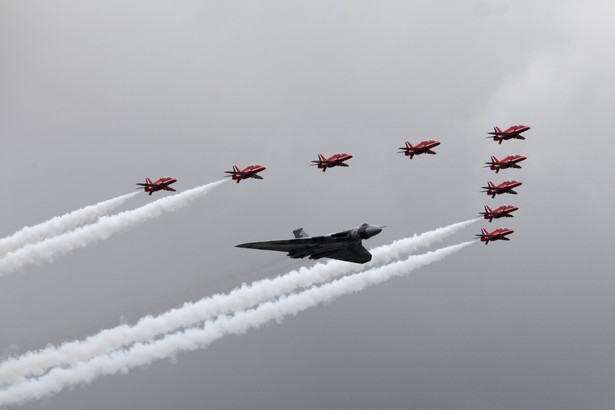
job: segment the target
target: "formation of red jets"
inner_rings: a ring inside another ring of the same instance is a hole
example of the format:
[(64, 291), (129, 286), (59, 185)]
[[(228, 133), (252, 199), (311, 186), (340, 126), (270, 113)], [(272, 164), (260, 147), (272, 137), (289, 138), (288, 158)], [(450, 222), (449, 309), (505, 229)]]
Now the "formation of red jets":
[[(346, 162), (354, 156), (346, 153), (337, 153), (328, 158), (321, 154), (318, 155), (318, 160), (311, 161), (313, 166), (316, 166), (324, 172), (329, 168), (338, 167), (350, 167)], [(261, 165), (251, 165), (243, 169), (239, 169), (235, 164), (232, 171), (225, 171), (227, 177), (230, 177), (238, 183), (242, 180), (251, 178), (256, 179), (264, 179), (258, 174), (267, 168)], [(405, 142), (405, 147), (401, 148), (400, 153), (403, 153), (411, 159), (416, 155), (425, 154), (437, 154), (431, 149), (441, 144), (439, 141), (431, 140), (421, 142), (414, 146), (408, 141)], [(176, 191), (168, 186), (176, 182), (175, 178), (165, 177), (153, 182), (147, 177), (146, 183), (137, 183), (150, 195), (154, 192), (161, 190)]]
[[(400, 147), (398, 153), (402, 153), (411, 160), (415, 155), (428, 154), (436, 155), (434, 148), (441, 144), (437, 140), (425, 140), (413, 146), (409, 141), (405, 141), (405, 147)], [(348, 153), (337, 153), (328, 158), (321, 154), (318, 155), (318, 160), (311, 161), (313, 165), (325, 172), (327, 168), (340, 167), (348, 167), (347, 161), (354, 157)], [(531, 128), (525, 125), (514, 125), (503, 131), (499, 127), (494, 127), (494, 132), (489, 132), (489, 137), (500, 144), (504, 141), (512, 139), (526, 139), (521, 134)], [(225, 171), (226, 175), (238, 183), (242, 180), (251, 178), (263, 180), (263, 176), (257, 175), (267, 168), (261, 165), (250, 165), (243, 169), (234, 165), (232, 171)], [(497, 175), (501, 169), (522, 168), (518, 164), (528, 158), (521, 155), (510, 155), (500, 160), (491, 155), (491, 161), (485, 163), (488, 168), (493, 169)], [(502, 194), (518, 194), (514, 189), (523, 183), (513, 180), (509, 180), (496, 185), (489, 180), (487, 186), (481, 188), (492, 198)], [(160, 190), (175, 191), (170, 185), (176, 182), (176, 178), (164, 177), (153, 182), (147, 177), (145, 183), (136, 183), (149, 195)], [(491, 222), (495, 219), (514, 216), (511, 214), (519, 209), (513, 205), (504, 205), (493, 209), (488, 206), (484, 207), (485, 211), (480, 213), (485, 219)], [(513, 234), (513, 230), (506, 228), (502, 228), (489, 232), (482, 227), (481, 233), (476, 235), (483, 242), (487, 245), (490, 241), (503, 240), (508, 240), (507, 235)]]
[[(318, 159), (313, 161), (311, 165), (316, 166), (324, 172), (329, 168), (338, 167), (350, 167), (346, 162), (354, 157), (350, 154), (344, 153), (337, 153), (327, 158), (322, 154), (318, 154)], [(227, 177), (230, 177), (238, 183), (242, 180), (251, 178), (258, 179), (264, 179), (258, 174), (267, 168), (261, 165), (251, 165), (243, 169), (239, 169), (235, 164), (232, 171), (225, 171)], [(431, 154), (437, 154), (431, 149), (441, 144), (439, 141), (430, 140), (423, 141), (414, 146), (410, 142), (406, 141), (406, 146), (402, 148), (402, 152), (411, 159), (415, 155), (419, 155), (424, 153)], [(150, 184), (157, 186), (163, 184), (162, 179)], [(163, 187), (155, 188), (151, 191), (146, 187), (146, 192), (153, 192), (157, 190), (164, 189)], [(145, 186), (145, 184), (139, 184), (137, 185)], [(174, 179), (171, 183), (175, 182)]]
[[(512, 139), (526, 139), (521, 134), (530, 129), (530, 126), (522, 125), (514, 125), (503, 131), (499, 127), (494, 127), (494, 131), (489, 133), (488, 139), (492, 139), (500, 144), (504, 141)], [(491, 161), (485, 163), (487, 168), (489, 168), (497, 174), (501, 169), (518, 168), (522, 168), (518, 163), (527, 159), (524, 155), (511, 155), (499, 160), (495, 156), (491, 156)], [(482, 187), (483, 191), (493, 198), (497, 195), (506, 194), (517, 194), (514, 188), (521, 186), (523, 183), (513, 180), (505, 181), (497, 185), (489, 181), (486, 187)], [(495, 219), (506, 217), (515, 217), (511, 214), (519, 209), (513, 205), (504, 205), (493, 209), (485, 205), (485, 211), (480, 213), (485, 219), (491, 222)], [(513, 233), (513, 230), (506, 228), (502, 228), (489, 232), (482, 227), (481, 233), (476, 235), (486, 246), (490, 241), (503, 240), (510, 240), (506, 237)]]

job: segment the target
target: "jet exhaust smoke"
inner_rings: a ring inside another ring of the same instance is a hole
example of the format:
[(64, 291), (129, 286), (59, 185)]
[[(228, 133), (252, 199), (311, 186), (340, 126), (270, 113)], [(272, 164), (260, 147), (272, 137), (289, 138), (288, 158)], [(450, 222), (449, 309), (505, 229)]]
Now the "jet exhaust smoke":
[(163, 213), (177, 210), (206, 194), (212, 189), (227, 181), (221, 180), (212, 183), (194, 188), (171, 196), (165, 197), (133, 210), (123, 212), (110, 216), (103, 216), (95, 223), (80, 227), (70, 232), (49, 238), (37, 243), (27, 245), (15, 251), (10, 252), (0, 259), (0, 276), (14, 271), (26, 265), (48, 261), (52, 261), (55, 255), (67, 253), (75, 249), (82, 248), (94, 242), (106, 239), (113, 234), (129, 228), (135, 225), (158, 217)]
[(361, 265), (332, 260), (325, 263), (318, 263), (308, 268), (303, 267), (272, 279), (265, 279), (237, 288), (226, 294), (218, 294), (193, 302), (186, 303), (181, 307), (170, 310), (157, 316), (145, 316), (134, 325), (122, 325), (102, 331), (82, 341), (73, 341), (64, 343), (57, 347), (51, 345), (41, 350), (29, 352), (19, 357), (11, 358), (0, 364), (0, 385), (13, 383), (27, 376), (39, 376), (52, 367), (71, 365), (108, 352), (116, 348), (137, 342), (150, 340), (156, 336), (194, 325), (221, 314), (226, 314), (245, 309), (294, 291), (325, 282), (335, 277), (399, 259), (409, 254), (418, 248), (428, 246), (435, 242), (440, 241), (479, 220), (476, 218), (395, 241), (391, 244), (378, 247), (372, 250), (373, 259), (369, 264)]
[(32, 244), (57, 235), (87, 223), (90, 223), (110, 211), (120, 206), (127, 200), (139, 194), (134, 192), (84, 207), (66, 214), (52, 218), (47, 221), (37, 225), (24, 227), (10, 236), (0, 239), (0, 258), (7, 253), (20, 248), (28, 244)]
[(10, 386), (0, 391), (0, 405), (21, 403), (56, 393), (67, 387), (91, 382), (100, 376), (126, 372), (133, 368), (171, 357), (179, 352), (206, 348), (213, 342), (227, 335), (240, 335), (253, 328), (257, 328), (273, 320), (280, 322), (286, 317), (295, 315), (307, 309), (333, 300), (344, 295), (358, 292), (369, 286), (378, 284), (397, 276), (406, 275), (418, 268), (438, 261), (476, 242), (469, 241), (464, 243), (443, 248), (420, 255), (412, 255), (407, 259), (344, 277), (320, 286), (316, 286), (302, 292), (283, 296), (274, 301), (266, 302), (254, 308), (240, 311), (231, 316), (223, 315), (214, 320), (207, 320), (202, 327), (195, 327), (173, 333), (149, 343), (136, 343), (130, 349), (118, 350), (66, 368), (54, 368), (42, 377), (28, 379)]

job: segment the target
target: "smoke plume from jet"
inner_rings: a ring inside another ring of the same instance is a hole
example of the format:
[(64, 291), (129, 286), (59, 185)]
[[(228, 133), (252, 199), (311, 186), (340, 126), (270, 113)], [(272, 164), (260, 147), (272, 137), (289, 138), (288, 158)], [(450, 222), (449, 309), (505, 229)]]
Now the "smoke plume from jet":
[(139, 194), (135, 192), (90, 205), (63, 215), (54, 217), (47, 221), (33, 226), (27, 226), (16, 232), (13, 235), (0, 239), (0, 258), (7, 253), (20, 248), (28, 244), (32, 244), (57, 235), (87, 223), (90, 223), (99, 217), (120, 206), (127, 200)]
[(225, 179), (188, 190), (175, 195), (165, 197), (133, 210), (123, 212), (110, 216), (103, 216), (95, 223), (80, 227), (70, 232), (49, 238), (37, 243), (27, 245), (0, 258), (0, 276), (10, 273), (26, 265), (53, 260), (54, 256), (67, 253), (75, 249), (82, 248), (94, 242), (107, 239), (111, 235), (129, 228), (133, 226), (158, 217), (163, 213), (177, 210), (208, 193), (212, 189), (227, 181)]
[(21, 403), (56, 393), (67, 387), (91, 382), (102, 375), (110, 375), (120, 372), (124, 373), (135, 367), (146, 365), (172, 356), (183, 351), (192, 351), (208, 347), (211, 343), (227, 335), (237, 335), (275, 320), (279, 322), (289, 316), (293, 316), (307, 309), (333, 300), (344, 295), (358, 292), (369, 286), (375, 285), (397, 276), (406, 275), (418, 268), (438, 261), (476, 242), (469, 241), (464, 243), (443, 248), (420, 255), (412, 255), (407, 259), (340, 278), (320, 286), (315, 286), (302, 292), (283, 296), (276, 300), (263, 303), (254, 308), (240, 311), (231, 316), (223, 315), (214, 320), (207, 320), (202, 327), (195, 327), (173, 333), (147, 343), (137, 343), (128, 349), (118, 350), (66, 368), (57, 366), (41, 377), (28, 379), (11, 385), (0, 391), (0, 405)]

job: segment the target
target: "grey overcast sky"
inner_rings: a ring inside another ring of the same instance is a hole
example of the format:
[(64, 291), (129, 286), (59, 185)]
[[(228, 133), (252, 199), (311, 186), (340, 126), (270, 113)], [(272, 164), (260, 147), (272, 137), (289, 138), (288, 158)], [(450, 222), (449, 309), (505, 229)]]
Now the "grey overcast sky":
[[(25, 268), (18, 274), (0, 278), (0, 355), (16, 355), (54, 343), (83, 338), (100, 330), (161, 312), (214, 293), (229, 291), (242, 283), (277, 275), (312, 262), (287, 259), (283, 254), (234, 248), (237, 243), (288, 237), (298, 226), (313, 234), (333, 232), (367, 222), (389, 227), (366, 243), (369, 248), (475, 216), (485, 204), (513, 203), (521, 209), (503, 224), (516, 230), (510, 242), (473, 246), (417, 272), (240, 336), (226, 337), (205, 350), (188, 353), (22, 406), (35, 409), (329, 409), (612, 409), (615, 402), (615, 344), (612, 252), (614, 220), (613, 117), (615, 102), (615, 2), (609, 0), (277, 1), (273, 0), (179, 1), (1, 0), (0, 5), (0, 170), (5, 180), (0, 198), (0, 236), (81, 207), (131, 191), (145, 177), (175, 176), (178, 191), (218, 180), (233, 165), (264, 164), (264, 180), (227, 184), (182, 209), (45, 264)], [(404, 140), (440, 139), (437, 155), (408, 160), (395, 152)], [(518, 123), (531, 124), (527, 140), (496, 144), (483, 138), (494, 127)], [(514, 178), (524, 182), (517, 196), (495, 201), (478, 192), (482, 184)], [(342, 150), (354, 154), (349, 167), (321, 173), (307, 164), (320, 152), (329, 155)], [(497, 175), (481, 167), (489, 157), (516, 153), (528, 155), (522, 170), (506, 170)], [(452, 237), (445, 244), (463, 242), (488, 225), (480, 222)], [(133, 198), (122, 209), (138, 207), (166, 194)]]

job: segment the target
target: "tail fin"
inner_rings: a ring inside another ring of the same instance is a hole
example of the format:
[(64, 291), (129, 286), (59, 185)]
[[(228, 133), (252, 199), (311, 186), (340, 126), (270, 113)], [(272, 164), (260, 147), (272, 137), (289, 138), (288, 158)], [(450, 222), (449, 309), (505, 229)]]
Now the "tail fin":
[(234, 172), (238, 172), (240, 171), (238, 167), (235, 165), (233, 166), (233, 170)]
[(146, 178), (146, 183), (148, 184), (152, 184), (152, 181), (148, 178)]
[(310, 236), (302, 229), (304, 228), (299, 228), (295, 230), (293, 230), (293, 233), (296, 239), (308, 237)]
[(493, 139), (499, 143), (497, 144), (501, 144), (503, 140), (501, 136), (500, 136), (502, 132), (500, 128), (496, 126), (497, 127), (494, 127)]
[(494, 163), (498, 162), (498, 160), (495, 156), (491, 156), (491, 160), (493, 164)]
[(484, 218), (489, 220), (489, 222), (492, 222), (493, 220), (493, 216), (491, 208), (490, 208), (487, 206), (485, 206)]
[(490, 181), (489, 180), (488, 185), (490, 188), (495, 188), (495, 185)]
[(322, 154), (318, 154), (318, 157), (320, 161), (324, 161), (326, 160), (324, 156)]
[(488, 233), (485, 228), (481, 228), (482, 234), (484, 235), (488, 235)]
[(408, 141), (405, 142), (407, 148), (413, 148), (413, 145)]

